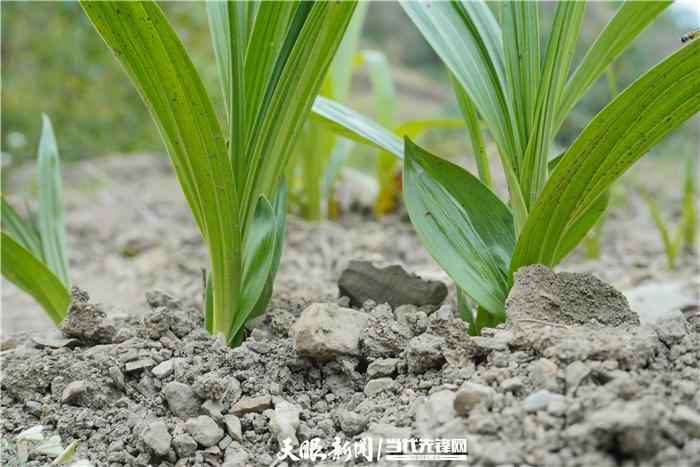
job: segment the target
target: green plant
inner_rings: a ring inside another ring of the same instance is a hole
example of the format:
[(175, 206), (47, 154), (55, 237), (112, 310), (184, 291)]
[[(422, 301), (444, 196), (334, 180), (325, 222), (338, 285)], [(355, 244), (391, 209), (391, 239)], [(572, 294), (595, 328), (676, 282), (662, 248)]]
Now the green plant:
[(553, 267), (575, 248), (604, 211), (609, 198), (608, 189), (648, 149), (700, 108), (700, 76), (697, 72), (700, 46), (697, 42), (685, 46), (655, 66), (626, 89), (593, 118), (562, 156), (549, 161), (551, 144), (565, 118), (589, 87), (636, 37), (669, 3), (623, 3), (571, 74), (571, 64), (586, 3), (580, 2), (559, 2), (556, 6), (547, 45), (540, 55), (538, 7), (536, 2), (499, 2), (500, 24), (485, 2), (445, 2), (402, 2), (404, 9), (449, 70), (466, 121), (474, 123), (480, 114), (497, 146), (510, 193), (508, 206), (492, 192), (483, 150), (476, 150), (480, 178), (418, 147), (406, 137), (405, 144), (367, 118), (322, 99), (314, 105), (317, 117), (338, 131), (375, 144), (400, 157), (405, 156), (403, 182), (405, 203), (413, 224), (424, 246), (455, 282), (460, 292), (477, 304), (477, 314), (461, 313), (475, 331), (505, 320), (505, 300), (512, 283), (513, 273), (522, 266), (538, 263)]
[(21, 432), (13, 438), (13, 443), (0, 438), (0, 452), (6, 452), (10, 457), (10, 465), (24, 466), (30, 457), (35, 456), (45, 456), (54, 458), (50, 465), (57, 465), (69, 461), (73, 456), (78, 442), (74, 441), (64, 449), (61, 445), (61, 438), (57, 434), (46, 439), (42, 433), (44, 427), (41, 425), (37, 425)]
[(126, 71), (152, 115), (209, 252), (211, 267), (205, 295), (205, 321), (207, 330), (213, 334), (223, 333), (230, 345), (237, 345), (245, 338), (244, 323), (265, 310), (269, 301), (283, 246), (285, 191), (282, 175), (306, 117), (354, 10), (355, 2), (207, 2), (207, 9), (227, 117), (223, 130), (197, 71), (180, 40), (158, 5), (153, 2), (81, 2), (86, 14)]
[(2, 274), (31, 296), (41, 305), (52, 320), (57, 324), (65, 317), (70, 300), (69, 287), (69, 269), (66, 252), (59, 151), (49, 117), (43, 115), (43, 122), (37, 157), (38, 214), (36, 218), (30, 211), (28, 219), (24, 220), (3, 195), (1, 201), (2, 233), (1, 231)]
[(693, 159), (689, 158), (686, 166), (683, 189), (683, 193), (680, 217), (675, 233), (672, 232), (660, 209), (646, 189), (642, 188), (640, 190), (645, 201), (650, 209), (656, 226), (661, 236), (666, 254), (669, 270), (675, 269), (676, 259), (681, 246), (684, 245), (686, 249), (691, 250), (696, 240), (697, 220), (696, 184)]

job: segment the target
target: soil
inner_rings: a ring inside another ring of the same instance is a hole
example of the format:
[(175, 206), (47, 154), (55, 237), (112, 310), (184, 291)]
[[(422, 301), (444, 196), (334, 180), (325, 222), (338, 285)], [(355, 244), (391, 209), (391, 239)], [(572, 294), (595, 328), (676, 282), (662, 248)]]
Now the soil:
[[(5, 350), (0, 353), (2, 368), (2, 438), (40, 423), (67, 443), (78, 439), (77, 457), (97, 465), (286, 465), (276, 457), (286, 437), (293, 445), (317, 438), (328, 448), (337, 436), (341, 443), (361, 440), (462, 438), (467, 440), (468, 460), (455, 465), (675, 465), (700, 466), (700, 319), (697, 296), (699, 271), (696, 253), (683, 255), (675, 272), (667, 271), (661, 243), (647, 211), (633, 192), (625, 207), (612, 212), (604, 234), (602, 259), (589, 262), (579, 250), (557, 270), (593, 274), (623, 292), (628, 299), (592, 276), (564, 275), (545, 270), (522, 276), (534, 279), (518, 281), (519, 300), (508, 300), (508, 323), (479, 337), (467, 337), (466, 324), (455, 316), (453, 286), (443, 307), (390, 306), (369, 301), (358, 307), (338, 296), (337, 279), (351, 260), (370, 260), (379, 268), (399, 263), (407, 272), (451, 283), (425, 252), (402, 214), (373, 220), (361, 213), (347, 212), (340, 220), (310, 223), (290, 218), (283, 260), (269, 313), (249, 324), (250, 338), (240, 348), (230, 349), (201, 329), (201, 268), (206, 265), (206, 253), (166, 160), (134, 155), (127, 162), (117, 156), (66, 168), (66, 213), (72, 280), (88, 293), (75, 291), (71, 314), (60, 335), (31, 300), (3, 281), (2, 333)], [(577, 283), (581, 292), (597, 299), (588, 302), (584, 322), (560, 319), (559, 306), (582, 304), (575, 297)], [(14, 174), (10, 184), (25, 184), (31, 170)], [(528, 296), (540, 298), (543, 305), (533, 311)], [(48, 459), (39, 457), (29, 464), (46, 465)]]

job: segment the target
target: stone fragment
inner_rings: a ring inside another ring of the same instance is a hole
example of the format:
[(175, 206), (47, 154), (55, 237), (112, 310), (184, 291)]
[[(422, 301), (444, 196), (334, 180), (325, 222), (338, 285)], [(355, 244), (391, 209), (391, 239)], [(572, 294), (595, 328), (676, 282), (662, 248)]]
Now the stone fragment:
[(196, 394), (203, 399), (209, 399), (220, 400), (225, 396), (228, 389), (228, 382), (225, 378), (221, 378), (216, 372), (210, 372), (196, 378), (193, 388)]
[(410, 339), (404, 357), (409, 372), (414, 373), (423, 373), (429, 369), (438, 368), (445, 362), (445, 358), (443, 354), (442, 350), (446, 343), (445, 337), (425, 333)]
[(546, 358), (541, 358), (530, 364), (529, 375), (530, 380), (535, 388), (543, 388), (552, 391), (556, 391), (558, 388), (557, 375), (556, 375), (558, 367), (553, 361)]
[(71, 290), (72, 300), (69, 306), (67, 316), (60, 324), (61, 331), (64, 337), (69, 338), (75, 338), (83, 342), (94, 344), (107, 344), (112, 342), (112, 338), (116, 333), (116, 328), (113, 321), (108, 318), (103, 306), (89, 303), (89, 295), (74, 285)]
[(524, 386), (523, 379), (519, 377), (513, 377), (511, 378), (507, 378), (500, 382), (500, 386), (503, 390), (505, 392), (517, 393), (523, 390)]
[(605, 325), (614, 326), (639, 325), (639, 316), (631, 311), (624, 295), (613, 287), (590, 274), (561, 272), (557, 273), (551, 269), (539, 264), (520, 268), (515, 274), (513, 285), (506, 301), (506, 322), (509, 327), (517, 323), (527, 325), (542, 325), (542, 323), (579, 324), (586, 324), (594, 319)]
[(418, 403), (415, 413), (415, 423), (421, 437), (426, 437), (430, 436), (441, 437), (449, 429), (450, 423), (457, 419), (457, 413), (455, 409), (455, 399), (456, 395), (454, 391), (446, 390), (442, 390), (431, 393), (424, 401)]
[(579, 360), (577, 360), (567, 365), (565, 372), (565, 376), (567, 391), (571, 393), (575, 392), (579, 385), (591, 374), (591, 369), (584, 363)]
[(151, 371), (154, 376), (159, 379), (163, 379), (172, 374), (174, 370), (174, 360), (170, 359), (162, 362), (154, 367)]
[(400, 360), (397, 358), (380, 358), (373, 361), (368, 365), (367, 370), (367, 376), (371, 379), (373, 378), (391, 376), (395, 372), (398, 364)]
[(234, 441), (226, 448), (224, 462), (221, 467), (240, 467), (249, 465), (249, 455), (248, 453), (239, 442)]
[(284, 401), (276, 402), (274, 410), (269, 422), (270, 430), (277, 440), (279, 446), (283, 445), (285, 439), (290, 439), (293, 446), (297, 446), (299, 442), (297, 438), (296, 433), (300, 423), (299, 417), (301, 412), (301, 406)]
[(226, 428), (228, 434), (234, 441), (241, 442), (242, 438), (242, 429), (240, 420), (237, 416), (230, 414), (224, 415), (224, 421)]
[(158, 289), (153, 289), (146, 292), (146, 298), (147, 302), (152, 309), (163, 307), (173, 310), (179, 310), (183, 309), (181, 301), (176, 298), (172, 295), (162, 290)]
[(43, 415), (43, 405), (38, 402), (30, 400), (26, 400), (24, 404), (26, 410), (29, 414), (39, 418)]
[(85, 406), (90, 394), (96, 390), (95, 384), (86, 381), (78, 380), (70, 383), (63, 389), (61, 400), (62, 404), (78, 406)]
[(270, 407), (272, 403), (272, 399), (271, 395), (264, 395), (258, 397), (242, 400), (233, 405), (230, 411), (230, 413), (239, 417), (247, 413), (256, 412), (258, 413)]
[(116, 388), (122, 391), (124, 391), (126, 387), (125, 384), (125, 377), (122, 371), (116, 366), (111, 366), (108, 370), (113, 383)]
[(171, 313), (169, 309), (165, 307), (160, 307), (147, 311), (143, 314), (141, 318), (143, 333), (152, 339), (158, 339), (162, 337), (170, 330), (171, 318)]
[(548, 409), (547, 408), (552, 401), (559, 400), (565, 400), (564, 396), (557, 394), (555, 394), (545, 389), (541, 389), (529, 395), (524, 401), (524, 407), (527, 412), (535, 412)]
[(347, 436), (353, 436), (361, 432), (366, 429), (368, 422), (368, 418), (364, 415), (354, 412), (342, 410), (338, 412), (338, 417), (341, 429)]
[(206, 447), (210, 447), (215, 445), (223, 438), (224, 434), (223, 430), (218, 426), (216, 422), (206, 415), (202, 415), (195, 418), (188, 419), (185, 423), (185, 429), (199, 445)]
[(38, 349), (49, 348), (55, 349), (62, 348), (71, 348), (75, 347), (80, 344), (80, 341), (76, 339), (57, 339), (45, 338), (37, 336), (32, 338), (32, 343), (34, 347)]
[(495, 390), (489, 386), (470, 382), (465, 382), (455, 394), (454, 403), (454, 410), (459, 414), (465, 416), (469, 414), (477, 405), (482, 405), (489, 408), (493, 402), (495, 394)]
[(360, 307), (368, 300), (373, 300), (376, 304), (388, 303), (393, 309), (403, 305), (440, 305), (444, 300), (447, 294), (447, 288), (443, 282), (426, 280), (412, 274), (407, 273), (401, 266), (395, 265), (384, 268), (377, 268), (367, 261), (350, 261), (349, 265), (341, 274), (338, 283), (341, 295), (349, 297), (352, 306)]
[(151, 450), (155, 456), (160, 457), (166, 456), (169, 452), (172, 439), (167, 427), (162, 421), (156, 421), (149, 424), (141, 433), (141, 437), (143, 441)]
[(394, 383), (394, 379), (388, 377), (380, 378), (369, 380), (364, 389), (364, 394), (369, 397), (370, 397), (392, 387)]
[(301, 355), (308, 356), (323, 360), (340, 355), (360, 356), (360, 336), (367, 324), (369, 317), (366, 313), (347, 308), (342, 308), (332, 303), (314, 303), (305, 310), (293, 326), (290, 333), (294, 350)]
[(140, 372), (144, 370), (152, 368), (156, 365), (152, 358), (145, 357), (134, 361), (128, 362), (125, 365), (125, 371), (127, 374)]
[(180, 458), (185, 458), (190, 456), (196, 452), (198, 446), (197, 443), (189, 434), (184, 433), (178, 435), (174, 437), (172, 441), (172, 445), (175, 451)]
[(162, 391), (168, 403), (168, 406), (175, 416), (185, 419), (186, 418), (194, 417), (199, 414), (202, 401), (196, 395), (190, 386), (176, 381), (171, 381), (164, 386)]
[(654, 325), (653, 326), (660, 340), (670, 347), (681, 342), (683, 338), (687, 335), (686, 322), (684, 315), (680, 310), (670, 310), (672, 311), (667, 311), (658, 316)]
[(224, 421), (223, 412), (225, 408), (223, 404), (220, 400), (216, 400), (208, 399), (201, 405), (202, 411), (218, 423), (223, 423)]

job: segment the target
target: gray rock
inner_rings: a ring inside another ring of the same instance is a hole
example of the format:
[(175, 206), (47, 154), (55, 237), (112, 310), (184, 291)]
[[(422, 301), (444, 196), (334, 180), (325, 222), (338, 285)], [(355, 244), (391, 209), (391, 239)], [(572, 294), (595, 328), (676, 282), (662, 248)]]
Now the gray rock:
[(146, 292), (146, 298), (147, 302), (152, 309), (163, 307), (173, 310), (179, 310), (183, 309), (181, 301), (176, 298), (172, 295), (166, 292), (159, 289), (153, 289)]
[(375, 307), (369, 317), (369, 320), (361, 335), (361, 346), (362, 354), (371, 357), (395, 357), (405, 350), (408, 341), (413, 335), (411, 330), (407, 324), (395, 321), (391, 308), (387, 305), (380, 305)]
[(29, 414), (39, 418), (42, 416), (43, 410), (43, 405), (38, 402), (30, 400), (26, 400), (24, 404), (26, 410)]
[(127, 362), (125, 365), (125, 372), (128, 374), (140, 372), (144, 370), (152, 368), (156, 365), (152, 358), (145, 357), (134, 361)]
[(545, 389), (541, 389), (529, 395), (524, 401), (524, 407), (527, 412), (535, 412), (548, 409), (547, 408), (553, 401), (560, 400), (565, 400), (564, 396), (557, 394), (555, 394)]
[(159, 308), (147, 311), (141, 317), (143, 333), (151, 339), (158, 339), (162, 337), (170, 330), (171, 318), (171, 313), (169, 309), (165, 307), (157, 307)]
[(545, 358), (541, 358), (530, 364), (529, 375), (530, 380), (535, 388), (540, 388), (547, 389), (551, 391), (556, 391), (558, 388), (557, 375), (556, 375), (558, 367), (553, 361)]
[(120, 390), (124, 391), (126, 387), (125, 382), (125, 377), (122, 371), (117, 366), (109, 367), (108, 371), (113, 382), (115, 387)]
[(221, 378), (216, 372), (210, 372), (197, 378), (193, 386), (193, 389), (197, 395), (203, 399), (208, 399), (221, 400), (226, 394), (229, 386), (228, 382), (225, 378)]
[(410, 339), (404, 357), (409, 372), (414, 373), (423, 373), (429, 369), (438, 368), (445, 362), (445, 358), (443, 354), (442, 350), (446, 343), (445, 337), (425, 333)]
[(672, 310), (664, 312), (658, 316), (654, 325), (653, 326), (660, 340), (670, 347), (681, 342), (683, 338), (687, 335), (686, 322), (684, 315), (680, 310)]
[(228, 435), (235, 441), (241, 442), (242, 438), (242, 429), (240, 420), (237, 416), (230, 414), (224, 415), (224, 421)]
[(585, 324), (594, 319), (603, 324), (610, 326), (637, 325), (640, 323), (638, 315), (631, 311), (624, 295), (613, 287), (590, 274), (562, 272), (558, 273), (542, 265), (533, 265), (520, 268), (515, 274), (513, 286), (510, 291), (506, 303), (506, 313), (507, 323), (510, 327), (516, 323), (528, 325), (539, 325), (543, 322), (569, 324)]
[(76, 339), (57, 339), (45, 338), (37, 336), (32, 338), (32, 343), (34, 347), (38, 349), (49, 348), (55, 349), (62, 348), (71, 348), (75, 347), (80, 344), (80, 341)]
[(372, 379), (373, 378), (391, 376), (396, 370), (399, 360), (398, 358), (379, 358), (370, 363), (367, 368), (367, 374), (368, 378)]
[(170, 359), (162, 362), (154, 367), (151, 371), (154, 376), (159, 379), (163, 379), (172, 374), (174, 370), (174, 360)]
[(349, 266), (341, 273), (338, 283), (341, 295), (349, 297), (352, 306), (361, 307), (367, 299), (379, 304), (386, 303), (393, 308), (408, 304), (417, 306), (428, 305), (440, 305), (444, 300), (447, 294), (447, 288), (444, 283), (437, 281), (424, 280), (417, 276), (406, 272), (401, 266), (395, 265), (384, 268), (376, 268), (368, 261), (350, 261)]
[(301, 355), (313, 357), (319, 359), (327, 359), (340, 355), (360, 356), (360, 337), (362, 332), (367, 325), (369, 317), (366, 313), (346, 308), (342, 308), (335, 304), (329, 303), (314, 303), (305, 310), (293, 326), (290, 333), (294, 350)]
[(470, 382), (465, 382), (455, 394), (454, 403), (454, 410), (459, 414), (465, 416), (469, 414), (477, 405), (482, 405), (488, 408), (492, 405), (495, 394), (495, 390), (489, 386)]
[(379, 393), (390, 388), (394, 385), (394, 379), (386, 377), (385, 378), (371, 379), (366, 385), (364, 389), (364, 394), (369, 397)]
[(584, 363), (578, 360), (567, 365), (565, 372), (565, 376), (567, 391), (573, 394), (579, 386), (591, 373), (591, 369)]
[(197, 443), (190, 435), (185, 433), (175, 436), (172, 441), (172, 445), (175, 451), (179, 457), (184, 458), (188, 457), (195, 453), (198, 447)]
[(141, 437), (144, 443), (148, 446), (155, 456), (160, 457), (166, 456), (169, 452), (172, 439), (167, 427), (162, 421), (156, 421), (149, 424), (141, 433)]
[(297, 446), (299, 442), (297, 438), (296, 433), (300, 423), (299, 416), (301, 412), (301, 406), (284, 401), (276, 402), (274, 410), (269, 422), (270, 430), (277, 440), (279, 446), (282, 446), (285, 439), (290, 439), (293, 446)]
[(185, 423), (185, 429), (199, 445), (206, 447), (210, 447), (215, 445), (223, 438), (224, 434), (223, 430), (218, 426), (216, 422), (206, 415), (202, 415), (195, 418), (188, 419)]
[(247, 413), (258, 412), (258, 413), (270, 407), (272, 403), (272, 397), (269, 395), (264, 395), (259, 397), (243, 400), (238, 402), (232, 406), (230, 413), (239, 417)]
[(223, 411), (225, 409), (223, 404), (220, 400), (216, 400), (208, 399), (203, 403), (201, 407), (202, 411), (218, 423), (223, 423), (224, 421)]
[(62, 392), (61, 400), (62, 404), (78, 406), (90, 406), (92, 398), (97, 391), (97, 387), (94, 383), (81, 380), (70, 382)]
[(503, 390), (505, 392), (517, 393), (523, 390), (524, 386), (524, 382), (522, 378), (518, 377), (514, 377), (510, 378), (507, 378), (500, 382), (500, 386)]
[(201, 399), (197, 397), (191, 387), (183, 383), (173, 381), (168, 383), (164, 386), (162, 391), (168, 403), (168, 405), (173, 414), (183, 419), (193, 417), (200, 413), (200, 407), (202, 403)]
[(338, 417), (341, 429), (347, 436), (353, 436), (365, 430), (368, 424), (368, 418), (364, 415), (354, 412), (342, 410), (338, 412)]
[(220, 450), (224, 450), (230, 445), (233, 440), (229, 435), (225, 435), (223, 439), (217, 445)]
[(234, 441), (225, 449), (225, 455), (224, 462), (222, 467), (240, 467), (249, 465), (249, 455), (247, 451), (242, 447), (240, 443)]
[(116, 333), (116, 328), (113, 321), (108, 317), (102, 306), (88, 303), (89, 297), (87, 293), (74, 286), (71, 289), (72, 300), (69, 306), (67, 316), (60, 324), (60, 328), (64, 337), (69, 338), (75, 338), (83, 342), (94, 344), (107, 344), (112, 342), (112, 339)]
[(426, 437), (432, 435), (438, 437), (442, 435), (442, 429), (448, 425), (450, 421), (456, 417), (455, 402), (456, 395), (454, 391), (446, 390), (441, 390), (431, 393), (427, 399), (417, 405), (415, 415), (415, 423), (419, 431), (420, 435)]

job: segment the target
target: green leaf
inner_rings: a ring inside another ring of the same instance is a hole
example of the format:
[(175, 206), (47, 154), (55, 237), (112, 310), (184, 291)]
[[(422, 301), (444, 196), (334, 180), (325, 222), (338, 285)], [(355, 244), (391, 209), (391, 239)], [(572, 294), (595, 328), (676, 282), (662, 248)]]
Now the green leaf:
[(333, 93), (332, 97), (340, 102), (345, 102), (348, 98), (352, 76), (354, 59), (369, 5), (369, 2), (358, 2), (357, 6), (343, 38), (337, 50), (331, 66), (330, 77), (332, 85)]
[(599, 35), (577, 67), (567, 84), (562, 97), (559, 102), (554, 127), (555, 133), (576, 103), (604, 71), (632, 42), (646, 27), (670, 5), (671, 1), (647, 1), (643, 2), (627, 1), (619, 7), (614, 16)]
[(42, 245), (43, 257), (47, 265), (61, 281), (67, 289), (70, 285), (68, 262), (66, 252), (65, 229), (63, 218), (63, 201), (60, 174), (60, 164), (57, 144), (50, 120), (47, 116), (43, 114), (42, 118), (43, 122), (38, 154), (37, 184), (38, 188), (38, 227)]
[(430, 254), (464, 292), (490, 313), (501, 318), (505, 317), (504, 306), (508, 284), (508, 266), (515, 239), (512, 216), (508, 208), (488, 187), (462, 168), (435, 156), (417, 146), (407, 137), (406, 142), (406, 159), (404, 163), (404, 198), (409, 215), (419, 237)]
[(622, 92), (592, 120), (566, 152), (549, 179), (533, 208), (517, 243), (511, 265), (511, 274), (521, 266), (539, 263), (552, 267), (560, 259), (567, 243), (566, 238), (592, 206), (621, 175), (651, 147), (674, 128), (700, 110), (700, 75), (697, 71), (697, 64), (700, 59), (700, 42), (694, 42), (682, 48), (664, 60)]
[(67, 446), (50, 465), (58, 465), (65, 462), (71, 460), (74, 454), (78, 444), (78, 440), (75, 440)]
[(210, 99), (185, 49), (162, 11), (154, 2), (81, 2), (82, 6), (94, 26), (113, 51), (150, 111), (165, 145), (194, 217), (207, 244), (212, 262), (212, 288), (214, 311), (212, 333), (230, 330), (237, 307), (241, 276), (240, 266), (241, 246), (237, 189), (223, 134)]
[(227, 335), (235, 336), (242, 327), (262, 294), (269, 277), (275, 257), (275, 241), (278, 234), (275, 217), (275, 212), (267, 199), (262, 195), (258, 200), (258, 204), (245, 241), (241, 287), (240, 309), (233, 321), (232, 326)]
[(670, 270), (674, 270), (677, 253), (682, 237), (683, 226), (681, 221), (681, 224), (677, 229), (675, 235), (672, 235), (664, 220), (660, 210), (650, 195), (645, 189), (641, 189), (641, 192), (645, 201), (650, 209), (656, 226), (662, 238), (667, 257), (668, 266)]
[(12, 206), (8, 203), (3, 195), (1, 198), (1, 211), (0, 216), (2, 219), (2, 225), (11, 236), (21, 245), (30, 251), (38, 258), (43, 260), (43, 253), (40, 236), (29, 224), (25, 222)]
[(44, 309), (55, 324), (59, 324), (65, 317), (71, 300), (69, 292), (57, 276), (34, 255), (3, 231), (1, 235), (0, 247), (2, 255), (1, 268), (4, 276), (35, 299)]
[(318, 96), (313, 104), (312, 113), (312, 118), (322, 123), (340, 135), (361, 143), (371, 145), (387, 151), (403, 160), (403, 144), (400, 138), (389, 130), (362, 114), (354, 111), (332, 100)]
[(511, 166), (517, 170), (523, 149), (516, 135), (515, 116), (508, 99), (503, 59), (503, 46), (500, 28), (485, 2), (467, 2), (451, 1), (429, 2), (402, 1), (401, 5), (427, 41), (467, 93), (479, 113), (486, 122), (502, 155), (510, 159)]
[(389, 128), (395, 126), (396, 112), (396, 94), (391, 74), (391, 69), (387, 57), (382, 52), (374, 50), (365, 50), (361, 52), (362, 60), (367, 67), (372, 88), (372, 94), (376, 115), (378, 123), (385, 127)]
[(469, 324), (468, 333), (471, 336), (475, 336), (479, 335), (479, 329), (477, 329), (475, 317), (470, 305), (469, 300), (465, 293), (458, 288), (457, 291), (457, 299), (458, 309), (461, 319), (465, 321)]
[(520, 180), (524, 199), (529, 210), (535, 202), (547, 179), (547, 164), (549, 149), (553, 136), (553, 126), (557, 105), (565, 85), (571, 64), (586, 4), (585, 2), (558, 2), (556, 9), (542, 71), (535, 109), (535, 115), (524, 158)]

